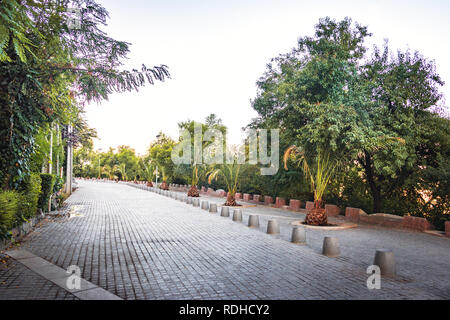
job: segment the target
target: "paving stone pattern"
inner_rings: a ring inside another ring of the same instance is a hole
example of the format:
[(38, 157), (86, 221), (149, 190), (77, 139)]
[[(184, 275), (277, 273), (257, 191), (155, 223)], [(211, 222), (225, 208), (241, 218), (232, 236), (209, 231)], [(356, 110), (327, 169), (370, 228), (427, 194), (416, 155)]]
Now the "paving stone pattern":
[(78, 300), (77, 298), (63, 289), (33, 272), (18, 262), (4, 255), (0, 254), (0, 260), (2, 261), (0, 264), (0, 300)]
[[(450, 241), (423, 234), (389, 230), (360, 228), (330, 233), (340, 238), (342, 257), (328, 258), (320, 254), (321, 240), (331, 232), (307, 230), (308, 245), (296, 245), (289, 242), (291, 227), (289, 223), (303, 216), (275, 209), (255, 208), (243, 208), (244, 222), (238, 223), (173, 199), (122, 184), (79, 181), (79, 188), (67, 201), (71, 217), (48, 222), (30, 235), (22, 245), (27, 250), (64, 269), (74, 264), (81, 268), (83, 278), (125, 299), (450, 299), (449, 269), (450, 261)], [(382, 279), (382, 290), (368, 290), (366, 268), (372, 263), (376, 247), (394, 247), (400, 274), (394, 279)], [(265, 234), (268, 218), (278, 217), (282, 228), (279, 237)], [(249, 213), (261, 215), (259, 231), (246, 226)], [(204, 197), (220, 204), (223, 199)]]

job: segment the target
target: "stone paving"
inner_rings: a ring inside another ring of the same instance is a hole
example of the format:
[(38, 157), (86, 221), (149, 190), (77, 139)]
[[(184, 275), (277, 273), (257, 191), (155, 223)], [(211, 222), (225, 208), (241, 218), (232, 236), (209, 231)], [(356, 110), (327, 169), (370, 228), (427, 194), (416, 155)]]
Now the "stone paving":
[(0, 263), (0, 300), (78, 300), (77, 298), (65, 290), (33, 272), (18, 262), (12, 259), (0, 254), (0, 259), (3, 263)]
[[(78, 191), (66, 201), (72, 217), (48, 222), (30, 235), (22, 245), (27, 250), (64, 269), (74, 264), (81, 268), (83, 278), (125, 299), (450, 299), (450, 240), (419, 233), (385, 229), (373, 229), (362, 227), (340, 231), (307, 230), (307, 245), (296, 245), (289, 242), (292, 221), (302, 219), (304, 215), (270, 208), (244, 208), (244, 222), (238, 223), (167, 197), (121, 184), (80, 181)], [(373, 263), (375, 248), (392, 248), (397, 259), (398, 275), (395, 279), (382, 278), (381, 290), (368, 290), (366, 268)], [(328, 258), (319, 253), (324, 235), (338, 236), (342, 254), (340, 258)], [(277, 217), (281, 224), (281, 233), (278, 237), (265, 234), (266, 219)], [(261, 215), (260, 231), (245, 227), (248, 213)], [(0, 297), (12, 295), (12, 291), (0, 287)], [(206, 198), (219, 203), (224, 199)]]
[[(365, 269), (373, 262), (376, 249), (387, 248), (394, 251), (399, 276), (398, 280), (407, 283), (412, 283), (428, 291), (450, 298), (450, 238), (439, 237), (416, 231), (394, 229), (376, 226), (361, 225), (356, 228), (342, 230), (326, 231), (314, 229), (306, 229), (307, 241), (309, 247), (319, 254), (321, 253), (324, 236), (333, 236), (339, 239), (341, 255), (337, 260), (343, 260)], [(291, 237), (292, 227), (291, 223), (295, 221), (303, 221), (306, 214), (262, 206), (243, 209), (243, 222), (246, 226), (248, 222), (248, 215), (259, 215), (261, 232), (265, 232), (268, 219), (275, 219), (279, 222), (281, 231), (278, 238), (289, 241)], [(222, 204), (225, 200), (215, 197), (202, 197), (213, 203)], [(337, 223), (346, 221), (342, 218), (330, 218), (331, 223)], [(249, 203), (239, 202), (244, 205), (249, 205)]]

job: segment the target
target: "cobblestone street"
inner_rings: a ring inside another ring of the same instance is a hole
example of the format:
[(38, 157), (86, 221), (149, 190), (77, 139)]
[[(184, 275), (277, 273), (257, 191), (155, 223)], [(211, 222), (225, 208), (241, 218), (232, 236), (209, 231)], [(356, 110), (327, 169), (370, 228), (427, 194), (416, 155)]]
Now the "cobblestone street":
[[(80, 266), (83, 278), (124, 299), (450, 299), (450, 240), (421, 233), (389, 229), (361, 227), (338, 231), (307, 230), (307, 245), (296, 245), (289, 242), (292, 221), (303, 219), (304, 215), (270, 208), (244, 208), (244, 221), (240, 223), (160, 195), (121, 184), (80, 181), (78, 190), (67, 200), (70, 217), (47, 222), (27, 237), (21, 247), (65, 270), (72, 265)], [(72, 295), (50, 284), (16, 262), (8, 261), (9, 267), (0, 270), (0, 298), (75, 299)], [(381, 290), (368, 290), (366, 269), (373, 261), (375, 249), (388, 248), (394, 251), (397, 263), (398, 275), (393, 279), (382, 278)], [(324, 235), (339, 237), (342, 255), (338, 258), (329, 258), (319, 254)], [(281, 224), (281, 234), (275, 237), (264, 233), (269, 218), (277, 218)], [(246, 225), (248, 213), (260, 215), (260, 230), (250, 229)], [(220, 204), (224, 199), (208, 198)], [(16, 289), (13, 281), (19, 281)]]

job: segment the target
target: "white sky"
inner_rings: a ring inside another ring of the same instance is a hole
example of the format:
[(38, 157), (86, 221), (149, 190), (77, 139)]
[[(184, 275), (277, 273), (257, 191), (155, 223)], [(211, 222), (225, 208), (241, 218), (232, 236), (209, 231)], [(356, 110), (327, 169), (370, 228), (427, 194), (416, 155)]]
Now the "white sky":
[[(216, 113), (229, 129), (229, 138), (232, 143), (238, 143), (242, 137), (241, 128), (247, 125), (256, 114), (249, 103), (256, 93), (255, 83), (265, 70), (266, 63), (279, 54), (288, 52), (295, 45), (299, 36), (313, 35), (315, 25), (321, 17), (329, 16), (336, 19), (341, 19), (347, 16), (368, 27), (373, 34), (366, 46), (382, 45), (384, 37), (389, 39), (391, 48), (418, 50), (427, 58), (435, 60), (438, 72), (446, 83), (450, 81), (450, 45), (448, 33), (450, 29), (450, 1), (381, 1), (341, 1), (233, 0), (216, 1), (184, 0), (99, 0), (110, 13), (111, 18), (105, 30), (112, 37), (132, 43), (126, 67), (139, 69), (143, 62), (149, 67), (162, 64), (168, 65), (172, 78), (166, 82), (144, 87), (138, 92), (114, 94), (100, 105), (92, 104), (86, 108), (89, 125), (97, 129), (100, 139), (95, 141), (95, 147), (104, 150), (121, 145), (129, 145), (141, 154), (145, 153), (150, 143), (161, 129), (173, 138), (178, 137), (178, 122), (189, 120), (203, 121), (209, 113)], [(447, 98), (450, 93), (450, 87), (447, 83), (442, 90)]]

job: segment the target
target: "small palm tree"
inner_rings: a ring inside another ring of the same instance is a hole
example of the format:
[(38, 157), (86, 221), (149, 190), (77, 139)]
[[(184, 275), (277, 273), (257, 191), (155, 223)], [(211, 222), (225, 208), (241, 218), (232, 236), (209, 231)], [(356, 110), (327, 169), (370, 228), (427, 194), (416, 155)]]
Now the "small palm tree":
[(222, 164), (217, 167), (212, 169), (208, 174), (208, 183), (210, 183), (219, 176), (223, 177), (227, 186), (227, 191), (228, 191), (226, 203), (223, 205), (228, 206), (238, 206), (238, 205), (235, 199), (235, 194), (236, 194), (239, 181), (238, 182), (241, 167), (242, 166), (235, 161), (231, 164)]
[(125, 163), (121, 163), (119, 166), (115, 165), (113, 169), (114, 171), (120, 173), (121, 177), (122, 180), (127, 181), (128, 179), (128, 177), (126, 171), (126, 165)]
[(163, 181), (160, 186), (160, 189), (167, 190), (169, 190), (169, 187), (167, 183), (168, 175), (167, 177), (166, 169), (162, 166), (160, 166), (159, 165), (162, 176), (162, 179)]
[(104, 174), (111, 180), (113, 180), (115, 177), (113, 168), (110, 167), (112, 166), (106, 165), (104, 167), (103, 165), (101, 172), (102, 170), (102, 174)]
[(314, 208), (308, 212), (305, 221), (306, 224), (311, 225), (327, 225), (328, 223), (327, 216), (325, 212), (323, 197), (328, 186), (332, 175), (336, 167), (336, 163), (331, 163), (329, 152), (319, 149), (316, 156), (316, 159), (312, 160), (308, 160), (304, 151), (296, 146), (291, 146), (284, 152), (284, 165), (286, 170), (288, 170), (287, 165), (287, 161), (290, 159), (294, 160), (297, 164), (302, 166), (303, 172), (305, 176), (310, 182), (311, 188), (314, 194)]
[(153, 181), (154, 172), (154, 170), (151, 159), (149, 163), (150, 164), (144, 164), (144, 178), (145, 178), (147, 182), (147, 186), (151, 187), (152, 185), (153, 187), (152, 179)]
[(203, 176), (208, 173), (206, 171), (204, 167), (204, 166), (199, 165), (195, 162), (193, 165), (192, 171), (191, 182), (191, 186), (188, 192), (188, 196), (193, 197), (199, 197), (200, 195), (197, 186), (201, 177), (205, 177)]

